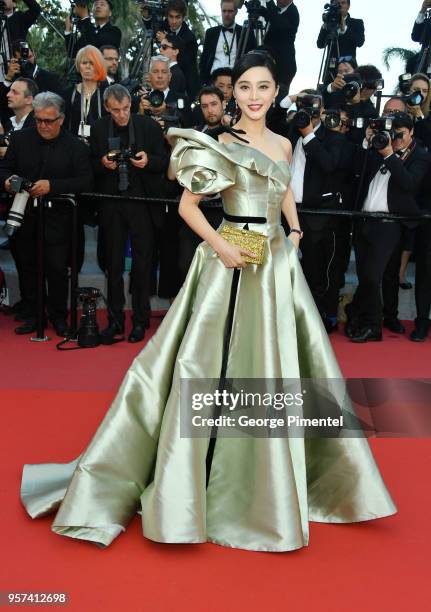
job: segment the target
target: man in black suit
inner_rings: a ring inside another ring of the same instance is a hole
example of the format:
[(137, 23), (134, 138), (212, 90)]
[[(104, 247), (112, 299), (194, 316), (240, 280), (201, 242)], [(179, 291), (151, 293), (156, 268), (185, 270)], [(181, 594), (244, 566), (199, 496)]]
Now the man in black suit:
[[(211, 75), (217, 68), (232, 67), (234, 66), (237, 55), (238, 46), (243, 28), (235, 23), (235, 18), (237, 14), (238, 10), (235, 4), (234, 0), (222, 0), (221, 5), (222, 21), (222, 25), (213, 27), (206, 30), (202, 53), (199, 66), (201, 82), (203, 84), (209, 84), (211, 80)], [(247, 45), (242, 51), (246, 53), (257, 46), (253, 32), (247, 41)]]
[(431, 58), (428, 54), (426, 65), (419, 66), (422, 59), (427, 52), (427, 49), (431, 43), (431, 30), (429, 22), (426, 18), (427, 11), (431, 8), (431, 0), (423, 0), (420, 11), (415, 21), (412, 32), (411, 37), (414, 42), (418, 42), (422, 45), (422, 49), (413, 59), (408, 62), (407, 69), (410, 73), (421, 72), (430, 75), (431, 73)]
[(268, 23), (268, 28), (264, 40), (265, 45), (271, 53), (277, 64), (280, 82), (286, 86), (288, 91), (297, 69), (294, 44), (299, 24), (299, 12), (292, 0), (277, 0), (277, 5), (271, 0), (270, 0), (262, 10), (262, 12)]
[[(67, 334), (68, 267), (69, 263), (72, 217), (70, 205), (54, 199), (56, 195), (68, 193), (76, 194), (93, 190), (93, 180), (88, 147), (72, 134), (62, 128), (65, 110), (64, 100), (54, 93), (45, 92), (37, 95), (33, 100), (34, 116), (36, 126), (14, 132), (5, 157), (0, 162), (0, 179), (7, 191), (11, 190), (10, 178), (13, 174), (25, 178), (34, 183), (29, 193), (32, 198), (47, 196), (53, 200), (53, 206), (45, 210), (45, 234), (44, 239), (46, 276), (48, 288), (47, 303), (48, 315), (60, 337)], [(14, 256), (20, 260), (17, 264), (23, 300), (26, 306), (26, 321), (14, 331), (18, 334), (32, 333), (36, 327), (37, 281), (37, 237), (38, 215), (31, 205), (27, 204), (23, 222), (13, 238)]]
[[(13, 42), (12, 47), (12, 57), (8, 63), (8, 70), (4, 82), (0, 84), (0, 119), (2, 123), (6, 122), (10, 115), (10, 112), (7, 105), (7, 94), (12, 83), (19, 77), (24, 77), (33, 80), (37, 85), (39, 92), (50, 91), (64, 97), (64, 89), (58, 75), (54, 73), (41, 68), (37, 63), (36, 56), (31, 48), (25, 40), (20, 39)], [(22, 62), (22, 49), (27, 49), (28, 56), (26, 60)]]
[(171, 90), (181, 95), (185, 94), (187, 88), (184, 74), (178, 63), (178, 59), (181, 54), (181, 50), (183, 49), (183, 41), (176, 35), (168, 32), (160, 44), (160, 54), (168, 58), (169, 60), (169, 66), (171, 74), (170, 87)]
[(169, 32), (176, 34), (183, 42), (183, 49), (178, 59), (178, 63), (186, 78), (187, 93), (190, 99), (194, 99), (199, 89), (200, 83), (197, 65), (197, 59), (198, 45), (196, 37), (185, 21), (187, 11), (187, 7), (183, 0), (169, 0), (167, 7), (167, 18), (163, 25), (163, 31), (157, 32), (156, 37), (159, 43), (164, 39), (166, 33)]
[(8, 107), (13, 114), (4, 127), (6, 133), (34, 126), (35, 124), (33, 110), (33, 99), (39, 92), (36, 83), (30, 79), (20, 77), (14, 81), (9, 89), (7, 96)]
[(110, 19), (112, 15), (112, 4), (111, 0), (95, 0), (92, 12), (96, 24), (92, 23), (89, 12), (88, 5), (86, 6), (76, 3), (73, 9), (74, 14), (79, 18), (77, 25), (80, 35), (77, 41), (73, 41), (72, 32), (72, 24), (70, 16), (66, 18), (65, 31), (65, 44), (68, 57), (75, 57), (78, 51), (87, 45), (92, 45), (100, 49), (103, 45), (112, 45), (118, 49), (120, 48), (121, 40), (121, 30), (117, 27), (111, 24)]
[[(169, 160), (162, 131), (158, 124), (150, 118), (131, 114), (131, 98), (126, 88), (119, 84), (113, 84), (104, 91), (104, 103), (109, 115), (101, 118), (91, 127), (90, 146), (97, 188), (101, 193), (153, 197), (160, 197), (163, 186), (163, 175), (167, 168)], [(113, 313), (109, 319), (109, 325), (102, 333), (105, 342), (110, 344), (116, 335), (124, 333), (124, 315), (123, 310), (125, 302), (123, 279), (126, 241), (130, 233), (132, 248), (132, 289), (133, 327), (128, 339), (130, 343), (144, 340), (145, 328), (149, 326), (150, 312), (149, 294), (154, 235), (154, 226), (165, 212), (160, 205), (131, 200), (113, 200), (107, 195), (100, 208), (100, 222), (106, 244), (106, 264), (108, 279), (108, 301)], [(118, 162), (108, 158), (107, 154), (115, 144), (115, 149), (132, 150), (133, 156), (127, 163), (128, 187), (120, 192)], [(113, 143), (111, 137), (120, 140)]]
[[(297, 105), (305, 103), (307, 108), (300, 113), (309, 116), (309, 123), (303, 128), (297, 128), (298, 116), (293, 119), (291, 138), (293, 149), (291, 184), (295, 201), (302, 207), (317, 209), (322, 208), (341, 207), (337, 197), (340, 187), (337, 183), (337, 172), (341, 169), (343, 162), (342, 155), (345, 139), (344, 135), (326, 128), (322, 122), (324, 112), (318, 92), (313, 90), (306, 90), (306, 99), (302, 93), (297, 96)], [(304, 234), (301, 244), (302, 262), (304, 273), (326, 328), (331, 331), (336, 322), (332, 318), (336, 316), (339, 287), (329, 283), (329, 279), (332, 275), (331, 267), (334, 260), (336, 221), (335, 217), (307, 214), (301, 214), (301, 224)]]
[[(413, 121), (407, 113), (396, 113), (392, 131), (388, 145), (378, 151), (370, 147), (374, 132), (368, 127), (366, 140), (360, 153), (358, 168), (363, 167), (362, 156), (369, 155), (366, 167), (362, 200), (362, 211), (398, 213), (404, 215), (417, 215), (419, 211), (416, 198), (424, 178), (430, 167), (430, 155), (413, 139)], [(382, 310), (380, 294), (382, 280), (389, 261), (401, 241), (402, 223), (367, 217), (355, 222), (354, 241), (358, 279), (358, 285), (353, 301), (346, 312), (349, 318), (345, 331), (354, 343), (382, 340)]]
[[(11, 46), (13, 42), (18, 39), (26, 39), (28, 31), (32, 25), (36, 23), (38, 17), (41, 11), (41, 7), (36, 0), (22, 0), (27, 5), (28, 10), (23, 12), (16, 9), (16, 0), (4, 0), (4, 13), (6, 20), (8, 36), (8, 40), (5, 46), (4, 51), (6, 55), (6, 60), (10, 59), (12, 52)], [(1, 68), (0, 69), (0, 81), (2, 81), (6, 71), (3, 67), (3, 57), (0, 57)]]
[[(350, 0), (331, 0), (331, 4), (340, 6), (340, 21), (336, 30), (337, 36), (337, 43), (334, 57), (339, 60), (344, 57), (347, 60), (356, 58), (356, 51), (358, 47), (362, 47), (365, 41), (364, 24), (363, 20), (351, 18), (349, 13), (350, 5)], [(332, 29), (331, 25), (325, 23), (320, 30), (317, 42), (317, 47), (323, 49), (328, 42), (330, 33)]]

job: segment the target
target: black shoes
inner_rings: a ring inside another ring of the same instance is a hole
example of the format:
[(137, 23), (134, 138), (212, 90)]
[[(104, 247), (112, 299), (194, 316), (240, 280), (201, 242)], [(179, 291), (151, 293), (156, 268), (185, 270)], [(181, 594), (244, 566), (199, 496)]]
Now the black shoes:
[(416, 323), (415, 328), (411, 333), (409, 337), (411, 341), (418, 342), (423, 342), (427, 339), (428, 335), (429, 326), (428, 324), (420, 323)]
[(115, 323), (111, 321), (106, 328), (101, 331), (100, 335), (101, 343), (107, 345), (113, 344), (118, 341), (123, 339), (124, 331), (124, 321), (120, 324)]
[(29, 319), (25, 321), (24, 320), (23, 324), (15, 328), (15, 333), (18, 335), (23, 335), (32, 333), (36, 331), (36, 320), (34, 319)]
[(382, 334), (380, 329), (370, 328), (365, 327), (355, 331), (351, 337), (351, 342), (358, 343), (373, 342), (382, 341)]
[(139, 324), (133, 324), (132, 330), (131, 331), (128, 337), (128, 342), (132, 343), (136, 343), (141, 341), (144, 339), (145, 335), (145, 328), (146, 326)]
[(57, 336), (62, 337), (64, 338), (68, 336), (70, 330), (68, 325), (66, 319), (59, 318), (57, 319), (52, 319), (51, 322), (56, 332)]
[(399, 320), (400, 319), (384, 319), (383, 324), (384, 327), (394, 333), (400, 334), (404, 334), (406, 330), (405, 329), (405, 328)]

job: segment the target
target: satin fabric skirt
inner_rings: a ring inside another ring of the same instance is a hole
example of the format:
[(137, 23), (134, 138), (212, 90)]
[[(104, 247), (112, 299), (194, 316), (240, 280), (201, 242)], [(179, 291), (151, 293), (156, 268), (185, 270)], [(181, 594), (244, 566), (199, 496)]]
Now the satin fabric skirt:
[[(28, 465), (24, 468), (21, 496), (26, 509), (33, 518), (58, 510), (52, 528), (58, 534), (108, 545), (120, 534), (137, 511), (142, 513), (144, 535), (154, 541), (170, 543), (196, 543), (210, 541), (227, 546), (262, 551), (288, 551), (308, 544), (308, 521), (347, 523), (385, 517), (397, 512), (364, 437), (320, 439), (287, 438), (217, 438), (208, 484), (206, 488), (206, 460), (209, 438), (180, 438), (180, 379), (219, 378), (223, 355), (223, 343), (233, 271), (225, 268), (206, 242), (198, 247), (185, 283), (158, 330), (130, 367), (115, 399), (86, 451), (73, 463)], [(263, 266), (250, 265), (240, 274), (228, 354), (227, 376), (231, 378), (341, 378), (340, 370), (301, 269), (297, 253), (280, 226), (266, 228), (270, 238)], [(250, 225), (251, 230), (262, 231), (261, 226)]]

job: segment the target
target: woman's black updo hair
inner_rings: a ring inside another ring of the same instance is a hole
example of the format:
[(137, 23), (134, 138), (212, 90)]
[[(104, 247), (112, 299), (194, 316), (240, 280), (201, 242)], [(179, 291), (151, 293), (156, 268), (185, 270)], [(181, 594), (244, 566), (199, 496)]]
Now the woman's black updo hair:
[(232, 71), (232, 85), (234, 86), (241, 76), (248, 70), (255, 67), (264, 67), (268, 69), (274, 80), (277, 87), (279, 82), (276, 64), (269, 52), (263, 49), (255, 49), (241, 56), (235, 64)]

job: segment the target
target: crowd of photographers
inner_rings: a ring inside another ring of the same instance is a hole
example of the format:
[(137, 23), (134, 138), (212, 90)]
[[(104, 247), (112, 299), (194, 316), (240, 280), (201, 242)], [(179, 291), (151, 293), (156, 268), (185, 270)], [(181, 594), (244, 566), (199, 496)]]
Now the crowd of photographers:
[[(377, 66), (357, 64), (356, 51), (365, 44), (364, 21), (350, 17), (350, 0), (333, 0), (326, 5), (316, 46), (324, 51), (318, 87), (292, 94), (289, 87), (296, 73), (295, 40), (300, 15), (292, 0), (246, 1), (248, 20), (242, 27), (234, 22), (241, 2), (221, 0), (221, 25), (207, 29), (200, 54), (196, 37), (186, 22), (187, 6), (183, 0), (141, 2), (143, 28), (147, 31), (127, 79), (122, 79), (120, 58), (121, 30), (111, 23), (112, 1), (95, 0), (91, 10), (87, 1), (76, 1), (63, 31), (69, 69), (68, 80), (41, 68), (25, 37), (37, 19), (41, 9), (35, 0), (24, 0), (29, 10), (16, 12), (14, 0), (0, 2), (2, 76), (0, 84), (1, 157), (0, 178), (8, 202), (3, 205), (10, 250), (18, 272), (21, 300), (10, 310), (19, 322), (16, 334), (32, 333), (36, 328), (38, 209), (32, 204), (44, 196), (45, 236), (46, 314), (60, 337), (68, 334), (67, 309), (72, 210), (59, 194), (73, 194), (79, 203), (78, 268), (85, 257), (83, 223), (98, 224), (98, 262), (108, 281), (109, 325), (100, 334), (108, 345), (124, 333), (124, 269), (126, 249), (131, 246), (132, 327), (128, 341), (141, 342), (150, 321), (150, 295), (173, 299), (185, 277), (199, 239), (180, 219), (173, 201), (182, 193), (178, 184), (167, 176), (170, 153), (166, 132), (170, 126), (193, 127), (215, 137), (220, 126), (233, 126), (238, 117), (232, 86), (232, 68), (237, 57), (252, 50), (272, 54), (280, 73), (280, 91), (267, 117), (268, 127), (290, 139), (293, 149), (291, 183), (298, 209), (356, 211), (358, 216), (301, 213), (302, 236), (301, 255), (304, 272), (328, 333), (335, 331), (340, 297), (353, 246), (359, 283), (352, 302), (346, 306), (345, 334), (355, 343), (382, 340), (382, 325), (398, 335), (406, 332), (398, 317), (398, 291), (412, 289), (404, 276), (410, 254), (414, 250), (416, 265), (415, 292), (417, 316), (410, 340), (423, 341), (427, 338), (431, 303), (431, 223), (413, 219), (430, 208), (431, 142), (431, 0), (423, 0), (411, 36), (422, 48), (410, 62), (410, 72), (400, 76), (399, 87), (392, 97), (382, 96), (383, 78)], [(219, 227), (224, 215), (218, 196), (203, 200), (202, 210), (213, 227)], [(144, 74), (141, 57), (151, 54)], [(390, 214), (404, 215), (402, 220), (391, 219)], [(79, 196), (94, 191), (99, 197)]]

